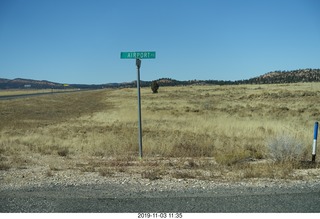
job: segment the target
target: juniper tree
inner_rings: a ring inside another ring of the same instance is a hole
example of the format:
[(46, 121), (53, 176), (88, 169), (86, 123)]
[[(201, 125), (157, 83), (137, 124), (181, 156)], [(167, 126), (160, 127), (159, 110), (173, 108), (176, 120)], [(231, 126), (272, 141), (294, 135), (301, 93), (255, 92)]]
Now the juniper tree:
[(152, 81), (151, 85), (151, 89), (153, 92), (154, 93), (158, 93), (159, 85), (157, 81)]

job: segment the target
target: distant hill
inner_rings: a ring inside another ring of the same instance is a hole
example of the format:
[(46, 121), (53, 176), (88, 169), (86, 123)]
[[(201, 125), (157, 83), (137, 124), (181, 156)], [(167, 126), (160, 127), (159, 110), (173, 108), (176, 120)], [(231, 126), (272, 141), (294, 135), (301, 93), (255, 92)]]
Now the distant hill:
[[(162, 78), (157, 80), (160, 86), (179, 86), (184, 85), (182, 86), (191, 85), (211, 85), (209, 84), (216, 85), (230, 85), (236, 83), (232, 81), (214, 80), (193, 80), (181, 81), (169, 78)], [(150, 84), (151, 86), (151, 82), (149, 82)]]
[(57, 89), (59, 88), (63, 88), (64, 86), (63, 84), (47, 81), (43, 80), (39, 80), (25, 79), (20, 78), (12, 79), (14, 80), (0, 78), (0, 89), (16, 89), (27, 88), (40, 89), (53, 88)]
[(102, 84), (98, 85), (86, 84), (67, 84), (52, 82), (44, 80), (36, 80), (19, 78), (13, 79), (8, 79), (0, 78), (0, 89), (65, 89), (65, 88), (70, 89), (74, 88), (77, 89), (98, 89), (108, 87), (115, 87), (124, 86), (127, 84), (134, 84), (132, 83), (118, 83)]
[(255, 77), (247, 80), (239, 81), (237, 81), (246, 84), (263, 84), (288, 83), (309, 82), (320, 82), (320, 69), (298, 69), (300, 70), (284, 71), (275, 71), (267, 73), (258, 77)]
[(300, 70), (284, 71), (275, 71), (264, 74), (260, 76), (249, 79), (243, 80), (232, 81), (214, 80), (201, 80), (179, 81), (168, 78), (164, 78), (157, 80), (160, 86), (190, 85), (195, 84), (209, 84), (220, 85), (243, 84), (272, 84), (287, 83), (310, 82), (320, 82), (320, 69), (298, 69)]
[[(244, 84), (268, 84), (287, 83), (310, 82), (320, 82), (320, 69), (298, 69), (300, 70), (284, 71), (275, 71), (264, 74), (260, 76), (249, 79), (243, 80), (232, 81), (214, 80), (195, 80), (181, 81), (169, 78), (161, 78), (157, 80), (160, 86), (172, 86), (195, 85), (221, 85)], [(68, 84), (68, 85), (60, 83), (52, 82), (44, 80), (36, 80), (17, 78), (12, 80), (0, 78), (0, 89), (61, 89), (65, 88), (88, 89), (115, 88), (132, 87), (136, 87), (136, 81), (119, 83), (93, 84)], [(141, 86), (144, 87), (151, 86), (151, 81), (141, 81)]]

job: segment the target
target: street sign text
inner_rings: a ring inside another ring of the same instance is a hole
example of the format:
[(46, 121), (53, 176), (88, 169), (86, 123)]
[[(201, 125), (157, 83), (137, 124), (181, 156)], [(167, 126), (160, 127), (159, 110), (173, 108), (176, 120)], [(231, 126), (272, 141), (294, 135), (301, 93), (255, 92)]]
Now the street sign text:
[(150, 51), (146, 51), (144, 52), (121, 52), (121, 59), (155, 59), (156, 57), (156, 52)]

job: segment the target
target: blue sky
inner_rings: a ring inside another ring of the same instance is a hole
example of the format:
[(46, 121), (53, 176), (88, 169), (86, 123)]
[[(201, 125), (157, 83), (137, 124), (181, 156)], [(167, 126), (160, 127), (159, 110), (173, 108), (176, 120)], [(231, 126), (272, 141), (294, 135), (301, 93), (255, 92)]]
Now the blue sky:
[(320, 68), (320, 0), (170, 0), (4, 0), (0, 0), (0, 78), (26, 78), (68, 83), (100, 84), (114, 82), (123, 82), (136, 80), (135, 60), (120, 59), (120, 51), (156, 51), (156, 59), (142, 60), (141, 73), (141, 80), (153, 80), (164, 77), (182, 80), (202, 79), (233, 80), (246, 79), (276, 70), (291, 70), (303, 68)]

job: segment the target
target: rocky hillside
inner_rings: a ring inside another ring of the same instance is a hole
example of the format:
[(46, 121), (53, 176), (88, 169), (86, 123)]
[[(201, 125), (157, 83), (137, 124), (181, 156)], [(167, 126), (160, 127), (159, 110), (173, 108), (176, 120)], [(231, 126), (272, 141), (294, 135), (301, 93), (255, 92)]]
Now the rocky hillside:
[(275, 71), (267, 73), (258, 77), (252, 78), (248, 80), (238, 81), (245, 84), (249, 83), (250, 84), (268, 84), (283, 83), (287, 83), (308, 82), (320, 82), (320, 69), (298, 69), (300, 70), (284, 71)]

